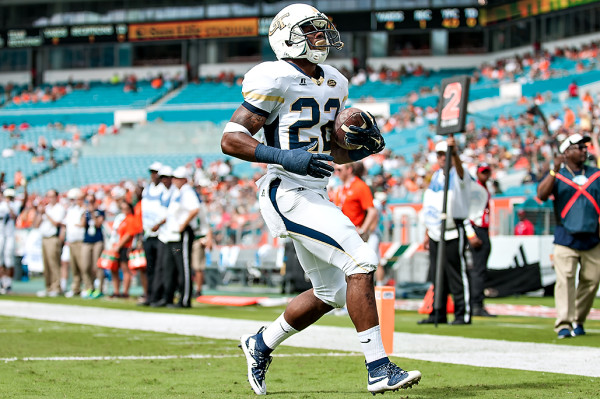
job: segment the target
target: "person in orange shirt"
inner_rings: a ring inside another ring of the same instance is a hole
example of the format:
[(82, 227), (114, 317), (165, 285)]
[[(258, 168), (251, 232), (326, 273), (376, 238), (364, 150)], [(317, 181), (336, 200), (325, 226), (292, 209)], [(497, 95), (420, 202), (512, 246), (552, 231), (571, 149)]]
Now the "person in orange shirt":
[(335, 165), (335, 171), (343, 184), (333, 193), (332, 202), (342, 210), (342, 211), (356, 227), (359, 234), (364, 241), (367, 242), (377, 255), (379, 261), (379, 248), (380, 238), (376, 231), (378, 224), (379, 214), (373, 203), (373, 196), (370, 187), (361, 179), (365, 172), (364, 166), (362, 162), (356, 162), (351, 164)]
[(574, 127), (573, 126), (575, 122), (575, 113), (569, 107), (565, 106), (564, 108), (565, 112), (564, 117), (564, 127), (568, 129), (572, 127)]
[[(332, 201), (336, 206), (340, 207), (342, 211), (351, 221), (357, 228), (358, 233), (364, 241), (368, 243), (378, 256), (378, 261), (380, 257), (379, 246), (381, 239), (377, 229), (379, 220), (380, 211), (375, 207), (373, 195), (370, 188), (361, 178), (365, 173), (365, 169), (362, 161), (350, 164), (336, 165), (335, 170), (343, 184), (333, 194)], [(378, 265), (376, 281), (377, 285), (383, 285), (383, 281), (385, 273), (380, 264)]]
[(335, 171), (343, 184), (333, 193), (332, 200), (336, 206), (340, 207), (342, 211), (351, 221), (356, 227), (359, 234), (366, 243), (376, 226), (377, 212), (373, 204), (373, 196), (369, 187), (361, 178), (364, 172), (364, 166), (361, 161), (352, 164), (336, 165)]
[(594, 102), (592, 97), (588, 90), (586, 91), (582, 99), (583, 104), (586, 111), (592, 111), (593, 109)]
[(123, 275), (123, 294), (120, 294), (120, 287), (119, 270), (111, 270), (114, 290), (111, 297), (122, 297), (127, 298), (131, 282), (131, 273), (128, 267), (128, 255), (133, 243), (134, 237), (142, 232), (142, 227), (134, 213), (134, 208), (129, 202), (123, 200), (119, 201), (120, 214), (116, 216), (113, 225), (113, 249), (119, 253), (119, 265)]

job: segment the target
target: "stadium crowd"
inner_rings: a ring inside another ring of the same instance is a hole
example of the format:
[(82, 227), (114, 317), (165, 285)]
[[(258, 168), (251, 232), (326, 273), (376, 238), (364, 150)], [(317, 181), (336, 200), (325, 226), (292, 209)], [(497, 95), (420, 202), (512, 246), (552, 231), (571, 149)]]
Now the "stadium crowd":
[[(102, 232), (102, 247), (109, 248), (119, 242), (118, 228), (113, 225), (115, 220), (123, 219), (130, 213), (138, 218), (129, 234), (132, 239), (125, 247), (131, 249), (140, 248), (144, 238), (140, 220), (142, 192), (153, 183), (145, 178), (138, 181), (123, 181), (115, 185), (94, 185), (77, 188), (61, 193), (50, 192), (45, 195), (30, 192), (15, 223), (17, 229), (29, 229), (35, 226), (37, 217), (44, 212), (44, 207), (57, 194), (57, 204), (64, 209), (58, 224), (65, 229), (64, 234), (60, 236), (62, 257), (58, 261), (61, 268), (58, 286), (39, 295), (53, 295), (64, 292), (68, 296), (77, 294), (94, 298), (102, 296), (107, 290), (103, 282), (105, 275), (113, 282), (112, 296), (127, 296), (131, 282), (130, 270), (126, 266), (108, 273), (96, 270), (97, 260), (88, 259), (86, 268), (89, 278), (75, 278), (75, 286), (82, 282), (84, 287), (72, 286), (70, 290), (66, 285), (69, 274), (77, 275), (77, 264), (64, 248), (72, 247), (68, 238), (69, 227), (80, 223), (77, 218), (68, 217), (69, 212), (75, 205), (81, 214), (100, 215), (103, 219), (96, 231)], [(587, 126), (581, 117), (568, 127), (564, 122), (564, 117), (552, 115), (547, 127), (542, 119), (530, 112), (516, 117), (502, 117), (488, 126), (477, 126), (473, 121), (469, 122), (466, 134), (459, 137), (462, 159), (474, 177), (476, 165), (486, 162), (493, 172), (492, 179), (499, 182), (514, 169), (528, 170), (524, 182), (537, 182), (547, 171), (552, 155), (552, 145), (574, 132), (592, 135), (591, 154), (599, 159), (598, 121)], [(186, 176), (206, 209), (207, 226), (210, 226), (212, 244), (217, 246), (256, 243), (264, 232), (264, 226), (258, 211), (255, 182), (259, 175), (243, 179), (234, 175), (229, 160), (219, 160), (206, 164), (199, 157), (195, 162), (176, 168)], [(387, 150), (363, 160), (368, 172), (364, 179), (374, 193), (384, 193), (386, 198), (419, 202), (437, 167), (435, 145), (439, 138), (432, 132), (422, 149), (413, 155), (412, 160)], [(599, 103), (583, 99), (580, 109), (586, 109), (594, 115), (600, 115)], [(410, 110), (404, 110), (379, 123), (386, 127), (394, 123)], [(138, 274), (147, 295), (149, 282), (145, 282), (143, 269), (139, 269)], [(342, 184), (335, 175), (330, 184), (332, 189)], [(489, 184), (493, 194), (499, 195), (498, 185)], [(149, 304), (149, 297), (144, 296), (139, 302)], [(196, 288), (196, 294), (201, 295), (202, 282)], [(122, 260), (127, 264), (129, 254), (123, 254)], [(500, 142), (507, 142), (511, 145), (505, 148)], [(101, 254), (96, 248), (94, 258)], [(526, 134), (520, 134), (517, 129), (523, 129)], [(123, 287), (120, 286), (120, 275), (123, 279)], [(392, 130), (384, 128), (386, 135)]]
[[(106, 294), (105, 277), (113, 281), (112, 296), (128, 296), (132, 272), (128, 268), (129, 254), (119, 254), (119, 269), (108, 272), (96, 269), (101, 250), (97, 248), (140, 249), (146, 237), (141, 219), (142, 193), (155, 183), (149, 180), (123, 181), (115, 185), (94, 185), (76, 188), (67, 192), (31, 193), (24, 198), (9, 191), (21, 186), (25, 179), (19, 170), (14, 179), (14, 187), (2, 186), (2, 201), (22, 201), (15, 223), (16, 229), (30, 229), (39, 224), (46, 207), (56, 197), (57, 215), (62, 216), (55, 221), (61, 256), (57, 262), (59, 271), (58, 283), (48, 280), (47, 289), (41, 295), (75, 294), (96, 298)], [(570, 134), (579, 133), (591, 136), (590, 154), (597, 162), (600, 158), (600, 95), (584, 92), (576, 109), (564, 104), (563, 114), (555, 112), (545, 117), (538, 107), (546, 101), (553, 101), (551, 93), (517, 100), (527, 111), (519, 115), (501, 115), (485, 124), (472, 118), (467, 125), (466, 133), (457, 138), (462, 159), (473, 176), (478, 164), (488, 163), (493, 173), (489, 182), (492, 195), (501, 195), (503, 179), (515, 170), (527, 171), (522, 183), (537, 183), (548, 172), (555, 147)], [(218, 160), (206, 165), (201, 158), (194, 163), (176, 168), (193, 187), (202, 206), (206, 208), (207, 225), (210, 229), (211, 242), (201, 248), (255, 242), (264, 234), (264, 226), (258, 211), (255, 182), (260, 174), (247, 178), (236, 177), (228, 160)], [(387, 118), (379, 118), (378, 123), (384, 136), (427, 125), (430, 131), (426, 140), (412, 156), (397, 154), (389, 149), (363, 160), (368, 174), (364, 179), (374, 193), (383, 193), (387, 199), (419, 202), (437, 167), (435, 145), (441, 139), (435, 135), (436, 108), (414, 106), (419, 97), (436, 91), (436, 87), (423, 89), (409, 97), (409, 105)], [(483, 66), (472, 76), (475, 83), (483, 78), (498, 81), (519, 80), (523, 82), (550, 78), (562, 72), (553, 68), (554, 58), (561, 57), (576, 61), (578, 71), (595, 66), (598, 55), (598, 43), (594, 42), (579, 49), (561, 47), (552, 53), (541, 51), (519, 57), (506, 58)], [(353, 85), (360, 85), (367, 81), (401, 82), (407, 76), (427, 76), (430, 72), (421, 65), (407, 65), (394, 70), (383, 66), (378, 72), (372, 68), (349, 70), (342, 69)], [(68, 253), (74, 238), (68, 238), (69, 225), (77, 237), (94, 232), (96, 243), (89, 258), (78, 260)], [(49, 147), (76, 146), (80, 138), (76, 127), (70, 127), (74, 139), (48, 144), (42, 135), (37, 142), (11, 149), (30, 151), (35, 157)], [(154, 284), (146, 275), (143, 268), (135, 269), (145, 293), (140, 303), (148, 305), (152, 304), (149, 292)], [(1, 132), (17, 140), (29, 127), (25, 121), (22, 125), (4, 124)], [(40, 100), (44, 93), (67, 93), (74, 88), (74, 84), (30, 91)], [(230, 85), (240, 81), (230, 72), (223, 72), (214, 81)], [(82, 230), (81, 215), (86, 216), (88, 226), (93, 215), (102, 219), (98, 226)], [(115, 221), (131, 220), (124, 242)], [(6, 99), (14, 102), (16, 90), (12, 87), (4, 87)], [(152, 86), (159, 87), (167, 83), (160, 75), (152, 80)], [(203, 278), (195, 279), (196, 295), (201, 295)], [(578, 88), (571, 85), (567, 89), (570, 97), (579, 97)], [(70, 273), (78, 276), (70, 290), (66, 285)], [(10, 290), (9, 276), (5, 273), (3, 291)], [(339, 178), (333, 177), (330, 184), (332, 189), (340, 184)], [(97, 134), (104, 134), (112, 128), (103, 125)], [(204, 265), (196, 265), (195, 275), (200, 276)], [(184, 291), (184, 286), (175, 284), (171, 291)], [(126, 76), (126, 85), (136, 80)], [(116, 84), (122, 82), (115, 77), (110, 83)], [(174, 303), (171, 297), (164, 305)], [(79, 270), (81, 261), (87, 265)], [(79, 211), (68, 213), (76, 206)]]

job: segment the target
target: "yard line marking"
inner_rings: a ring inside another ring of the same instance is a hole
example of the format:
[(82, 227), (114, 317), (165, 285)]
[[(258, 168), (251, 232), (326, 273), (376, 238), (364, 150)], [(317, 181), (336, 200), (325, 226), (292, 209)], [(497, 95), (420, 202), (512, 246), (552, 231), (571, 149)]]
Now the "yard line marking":
[[(244, 354), (220, 355), (193, 354), (189, 355), (159, 355), (137, 356), (69, 356), (47, 357), (26, 357), (20, 358), (16, 357), (4, 358), (0, 358), (0, 362), (6, 363), (20, 361), (28, 362), (29, 361), (109, 361), (132, 360), (161, 360), (184, 359), (214, 359), (237, 358), (243, 358)], [(286, 358), (299, 357), (316, 357), (320, 356), (335, 357), (344, 357), (363, 356), (363, 353), (348, 353), (330, 352), (328, 353), (303, 353), (281, 354), (276, 354), (275, 357), (282, 357)]]
[[(394, 356), (437, 362), (485, 367), (493, 367), (600, 377), (600, 348), (542, 343), (520, 342), (478, 338), (468, 338), (437, 335), (394, 332)], [(160, 313), (32, 302), (0, 300), (0, 315), (87, 325), (195, 336), (201, 336), (206, 338), (239, 340), (241, 334), (248, 331), (255, 331), (272, 321), (232, 319), (185, 314)], [(284, 341), (284, 346), (320, 349), (328, 351), (362, 352), (354, 328), (314, 325)], [(556, 340), (556, 334), (549, 328), (548, 341)]]

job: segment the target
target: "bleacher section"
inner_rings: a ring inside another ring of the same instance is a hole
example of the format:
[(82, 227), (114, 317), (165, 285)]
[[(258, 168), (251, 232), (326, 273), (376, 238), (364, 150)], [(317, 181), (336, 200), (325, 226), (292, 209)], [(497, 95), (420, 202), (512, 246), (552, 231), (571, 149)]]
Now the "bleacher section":
[(148, 121), (154, 121), (161, 120), (166, 122), (191, 121), (210, 121), (214, 123), (220, 123), (229, 119), (234, 111), (242, 102), (241, 85), (229, 85), (221, 83), (211, 82), (204, 82), (202, 83), (191, 83), (182, 88), (175, 96), (163, 103), (155, 109), (148, 113)]
[(187, 85), (180, 91), (178, 95), (165, 103), (163, 106), (187, 104), (204, 104), (225, 103), (230, 102), (238, 104), (243, 100), (241, 93), (241, 85), (230, 85), (222, 83), (210, 82), (204, 82), (202, 83), (191, 83)]
[[(73, 131), (45, 126), (33, 126), (19, 133), (20, 137), (11, 139), (9, 131), (0, 133), (0, 146), (4, 149), (15, 149), (13, 156), (6, 158), (0, 158), (0, 170), (5, 172), (5, 180), (9, 186), (14, 184), (13, 175), (17, 170), (21, 170), (24, 176), (29, 179), (34, 178), (50, 169), (49, 157), (52, 155), (55, 161), (59, 164), (70, 158), (72, 153), (72, 149), (68, 143), (73, 137)], [(40, 150), (38, 154), (33, 154), (32, 152), (19, 150), (19, 148), (26, 146), (35, 149), (40, 135), (45, 138), (49, 146), (57, 145), (51, 155), (50, 149)], [(86, 140), (99, 130), (97, 125), (79, 125), (78, 128), (80, 134), (81, 140)], [(43, 160), (35, 157), (38, 155), (43, 156)]]
[[(125, 108), (146, 108), (149, 123), (130, 129), (122, 129), (118, 136), (107, 135), (100, 138), (98, 146), (85, 145), (77, 165), (67, 163), (33, 182), (31, 187), (43, 189), (90, 183), (104, 183), (133, 178), (146, 177), (148, 163), (166, 156), (174, 165), (189, 162), (197, 156), (223, 158), (219, 144), (224, 124), (242, 101), (241, 86), (212, 82), (190, 83), (166, 97), (166, 89), (154, 90), (148, 82), (139, 82), (137, 93), (124, 93), (122, 85), (92, 84), (89, 90), (75, 90), (53, 103), (41, 103), (17, 106), (9, 102), (0, 108), (0, 123), (19, 123), (26, 121), (32, 125), (44, 125), (55, 122), (85, 124), (113, 124), (113, 111)], [(438, 88), (442, 79), (459, 74), (472, 74), (472, 69), (436, 71), (427, 76), (404, 77), (401, 82), (368, 82), (359, 86), (350, 86), (349, 105), (369, 98), (389, 103), (392, 114), (408, 106), (411, 93), (419, 93), (424, 86), (430, 89)], [(544, 114), (562, 113), (565, 105), (575, 108), (580, 104), (579, 99), (566, 99), (557, 93), (565, 91), (568, 84), (574, 81), (580, 86), (600, 81), (600, 70), (594, 69), (577, 74), (575, 61), (560, 58), (553, 61), (552, 68), (559, 71), (555, 78), (522, 84), (523, 96), (531, 97), (538, 93), (551, 93), (552, 100), (540, 106)], [(435, 135), (429, 122), (409, 129), (394, 130), (386, 134), (387, 145), (394, 153), (405, 156), (410, 163), (413, 154), (423, 150), (427, 137)], [(470, 113), (467, 118), (474, 121), (478, 127), (491, 125), (502, 115), (515, 117), (525, 112), (529, 105), (519, 105), (515, 100), (511, 102)], [(2, 160), (1, 166), (9, 178), (19, 168), (27, 176), (34, 177), (46, 171), (46, 165), (31, 164), (29, 153), (18, 153), (12, 158)], [(470, 102), (484, 99), (488, 100), (499, 97), (499, 82), (482, 76), (478, 83), (471, 85)], [(439, 95), (435, 90), (432, 94), (421, 96), (413, 105), (422, 107), (436, 107)], [(251, 164), (232, 160), (235, 174), (249, 176), (257, 171)], [(60, 149), (53, 154), (58, 162), (70, 159), (71, 151)], [(29, 130), (32, 137), (43, 134), (51, 141), (53, 133), (41, 133), (41, 127)], [(4, 137), (1, 143), (5, 149), (15, 143)], [(498, 137), (498, 144), (505, 146), (512, 145)], [(520, 78), (526, 79), (529, 68), (525, 68)], [(403, 170), (393, 171), (400, 176)], [(519, 134), (525, 133), (524, 129), (518, 129)]]
[(6, 104), (4, 109), (36, 109), (84, 107), (116, 107), (143, 108), (153, 103), (163, 96), (168, 91), (164, 87), (160, 89), (155, 89), (151, 87), (150, 82), (142, 81), (137, 84), (137, 91), (124, 91), (125, 84), (91, 83), (88, 89), (75, 89), (55, 101), (49, 102), (34, 102), (16, 104), (12, 102)]
[(137, 125), (132, 128), (122, 128), (117, 135), (107, 135), (100, 137), (96, 146), (87, 145), (82, 152), (82, 156), (118, 155), (137, 154), (175, 154), (183, 152), (188, 153), (221, 153), (220, 144), (224, 123), (216, 124), (204, 121), (202, 122), (185, 122), (167, 123), (157, 122)]
[(471, 75), (474, 69), (448, 69), (440, 71), (433, 72), (427, 76), (410, 76), (402, 78), (400, 82), (385, 82), (379, 81), (373, 82), (369, 81), (362, 85), (350, 87), (349, 99), (352, 101), (359, 101), (364, 98), (371, 97), (380, 100), (390, 100), (394, 101), (400, 98), (404, 98), (413, 92), (418, 92), (423, 88), (433, 89), (436, 85), (439, 87), (441, 80), (455, 75), (464, 74)]
[(83, 156), (75, 163), (69, 162), (32, 181), (28, 187), (32, 191), (43, 193), (52, 188), (63, 191), (73, 187), (79, 187), (91, 184), (111, 184), (126, 180), (136, 181), (141, 178), (147, 179), (148, 175), (148, 166), (156, 160), (168, 165), (177, 166), (192, 162), (199, 156), (208, 159), (218, 156), (214, 154), (148, 154), (138, 155), (89, 156)]
[(50, 123), (75, 124), (103, 123), (112, 125), (114, 112), (118, 109), (143, 109), (154, 103), (167, 94), (171, 85), (165, 85), (159, 89), (154, 89), (148, 81), (139, 81), (137, 85), (137, 91), (124, 91), (124, 83), (114, 84), (95, 82), (90, 83), (89, 89), (75, 89), (54, 101), (50, 102), (34, 102), (16, 104), (10, 101), (0, 108), (0, 123), (19, 123), (26, 121), (32, 125), (42, 125)]
[[(202, 158), (206, 166), (217, 159), (227, 158), (220, 152), (220, 141), (224, 125), (216, 125), (210, 122), (180, 123), (167, 124), (158, 122), (123, 129), (116, 135), (97, 136), (94, 144), (89, 142), (83, 147), (76, 163), (68, 162), (32, 181), (29, 186), (31, 191), (44, 192), (53, 187), (60, 191), (76, 186), (115, 183), (125, 180), (147, 179), (148, 175), (148, 167), (152, 162), (157, 161), (175, 167), (194, 162), (196, 158)], [(236, 176), (250, 177), (257, 171), (256, 166), (246, 162), (231, 159), (233, 172)]]

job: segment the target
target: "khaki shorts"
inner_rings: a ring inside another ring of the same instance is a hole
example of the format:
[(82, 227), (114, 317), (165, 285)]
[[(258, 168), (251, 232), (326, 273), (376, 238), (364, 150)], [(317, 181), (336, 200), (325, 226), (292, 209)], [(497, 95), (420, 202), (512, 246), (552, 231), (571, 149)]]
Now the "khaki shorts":
[(205, 251), (204, 238), (198, 238), (193, 241), (192, 245), (191, 258), (191, 264), (192, 270), (197, 271), (204, 271), (206, 268), (206, 256)]

